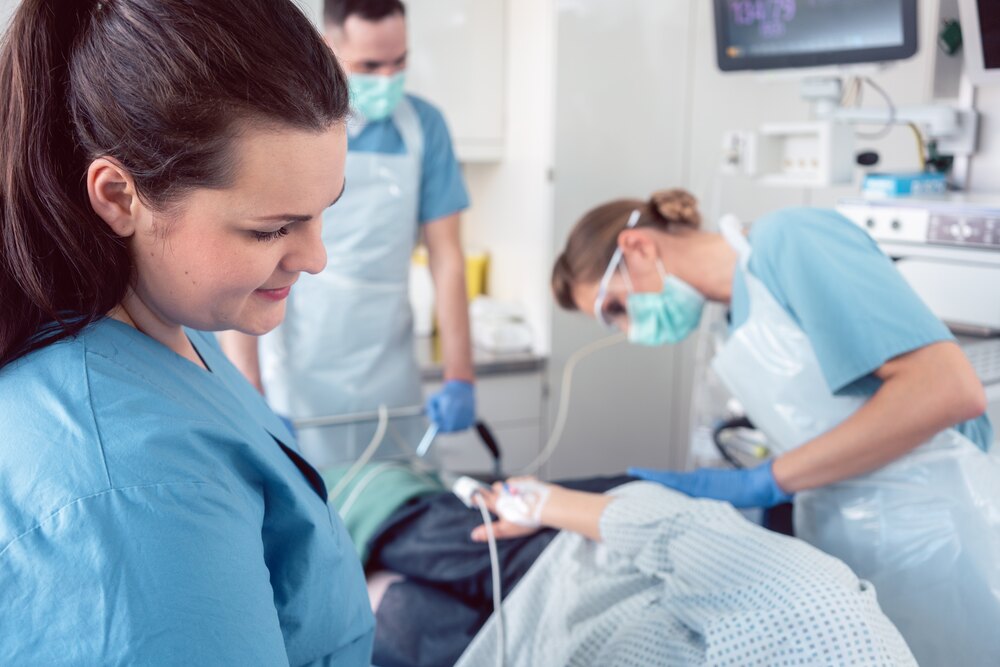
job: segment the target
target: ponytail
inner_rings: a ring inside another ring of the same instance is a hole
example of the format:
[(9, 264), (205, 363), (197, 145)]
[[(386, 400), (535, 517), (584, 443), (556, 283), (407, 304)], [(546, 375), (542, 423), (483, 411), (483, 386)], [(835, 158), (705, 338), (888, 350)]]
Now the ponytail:
[(0, 212), (0, 292), (3, 304), (0, 313), (0, 367), (58, 337), (74, 335), (96, 318), (111, 310), (123, 298), (128, 282), (130, 262), (124, 242), (114, 237), (90, 207), (85, 182), (87, 158), (74, 135), (68, 91), (70, 56), (97, 3), (84, 1), (61, 2), (58, 8), (49, 0), (22, 0), (0, 45), (0, 98), (7, 101), (0, 109)]
[(254, 121), (320, 132), (345, 119), (349, 109), (346, 77), (311, 23), (290, 0), (22, 0), (0, 45), (0, 244), (0, 368), (34, 350), (79, 332), (120, 305), (133, 279), (133, 265), (127, 240), (117, 237), (91, 207), (86, 184), (87, 167), (96, 157), (110, 157), (131, 173), (143, 203), (162, 210), (193, 188), (227, 186), (233, 177), (231, 143), (238, 125)]
[(680, 228), (699, 229), (701, 225), (701, 215), (698, 209), (697, 200), (692, 194), (685, 190), (676, 188), (654, 192), (647, 205), (650, 214), (660, 222), (669, 232)]

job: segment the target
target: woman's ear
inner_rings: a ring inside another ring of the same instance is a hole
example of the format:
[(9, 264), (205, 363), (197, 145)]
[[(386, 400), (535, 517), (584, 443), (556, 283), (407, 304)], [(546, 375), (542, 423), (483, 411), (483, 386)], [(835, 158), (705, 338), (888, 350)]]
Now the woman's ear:
[(134, 182), (130, 174), (122, 167), (111, 159), (101, 157), (94, 160), (88, 168), (87, 177), (87, 187), (90, 203), (95, 213), (104, 220), (118, 237), (130, 237), (135, 233), (140, 215), (143, 207), (136, 193)]
[(625, 257), (632, 260), (639, 260), (643, 263), (655, 261), (659, 254), (656, 242), (648, 230), (640, 229), (625, 229), (618, 235), (618, 245)]

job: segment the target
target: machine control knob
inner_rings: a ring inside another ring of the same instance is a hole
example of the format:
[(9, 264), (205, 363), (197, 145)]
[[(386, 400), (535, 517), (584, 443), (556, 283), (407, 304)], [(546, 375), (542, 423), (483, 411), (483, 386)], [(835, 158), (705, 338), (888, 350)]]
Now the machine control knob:
[(901, 222), (897, 219), (896, 219), (891, 222), (891, 228), (895, 231), (896, 231), (900, 230), (902, 226)]
[(868, 218), (865, 223), (866, 227), (869, 229), (874, 229), (876, 223), (875, 222), (874, 218)]

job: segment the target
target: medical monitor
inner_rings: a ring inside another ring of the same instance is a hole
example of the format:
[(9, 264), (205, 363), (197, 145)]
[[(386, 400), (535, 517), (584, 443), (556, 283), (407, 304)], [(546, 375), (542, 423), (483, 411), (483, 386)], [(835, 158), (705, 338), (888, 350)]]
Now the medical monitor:
[(996, 0), (960, 0), (959, 5), (963, 39), (963, 47), (966, 73), (973, 84), (1000, 83), (1000, 3)]
[[(718, 65), (722, 71), (759, 70), (820, 67), (866, 63), (878, 63), (909, 58), (917, 52), (917, 0), (714, 0)], [(990, 4), (998, 0), (979, 0), (980, 4)]]

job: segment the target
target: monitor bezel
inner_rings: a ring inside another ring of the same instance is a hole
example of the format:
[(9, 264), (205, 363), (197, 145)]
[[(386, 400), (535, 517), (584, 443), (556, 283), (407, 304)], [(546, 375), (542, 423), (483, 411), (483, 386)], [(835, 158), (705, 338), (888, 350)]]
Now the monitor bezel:
[(887, 62), (908, 59), (918, 52), (918, 0), (902, 0), (903, 27), (904, 39), (902, 44), (897, 46), (801, 54), (789, 54), (777, 56), (761, 56), (730, 58), (726, 53), (728, 42), (728, 23), (726, 11), (727, 0), (714, 0), (713, 5), (715, 28), (717, 61), (719, 69), (724, 72), (755, 71), (812, 68), (829, 66)]

